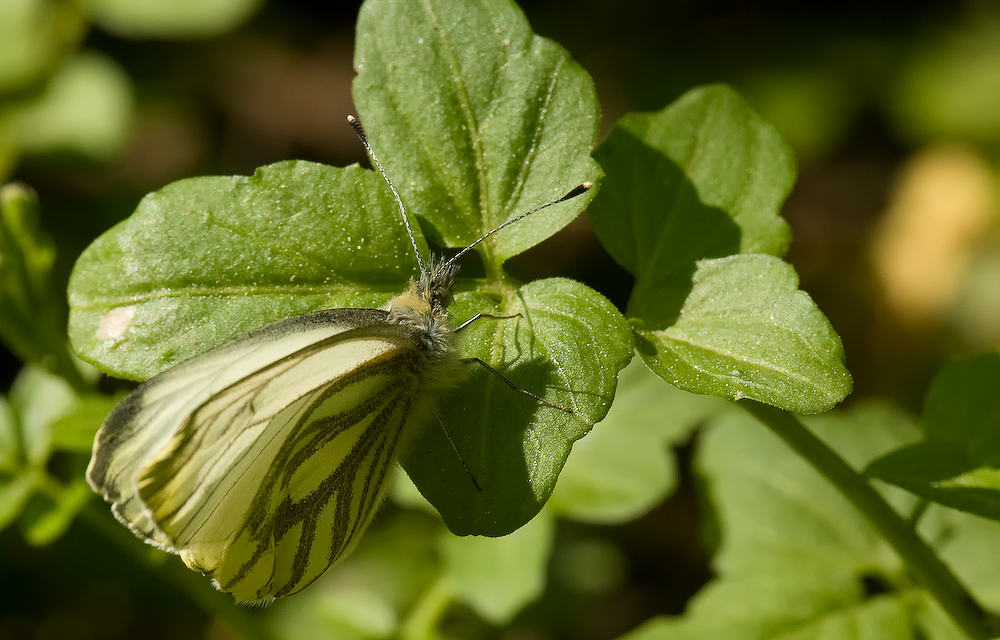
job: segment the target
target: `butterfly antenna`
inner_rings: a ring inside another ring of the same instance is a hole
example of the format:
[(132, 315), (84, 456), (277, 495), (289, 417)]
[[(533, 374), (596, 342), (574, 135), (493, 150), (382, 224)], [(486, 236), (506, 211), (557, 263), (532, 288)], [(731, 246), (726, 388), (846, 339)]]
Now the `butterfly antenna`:
[(448, 260), (447, 264), (449, 265), (455, 262), (464, 254), (482, 242), (501, 230), (531, 215), (551, 206), (574, 198), (588, 191), (594, 186), (592, 182), (583, 182), (562, 196), (506, 221), (488, 232), (467, 246), (462, 249)]
[(398, 192), (389, 178), (382, 164), (372, 148), (361, 124), (353, 115), (348, 115), (347, 119), (381, 175), (393, 194), (399, 208), (401, 216), (416, 257), (418, 264), (418, 268), (422, 274), (425, 270), (425, 266), (415, 239), (404, 205)]

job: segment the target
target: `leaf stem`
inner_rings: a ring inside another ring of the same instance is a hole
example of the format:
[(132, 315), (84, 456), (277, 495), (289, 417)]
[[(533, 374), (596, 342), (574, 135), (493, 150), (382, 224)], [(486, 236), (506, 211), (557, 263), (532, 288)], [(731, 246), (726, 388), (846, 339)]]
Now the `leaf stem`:
[(403, 640), (430, 640), (441, 637), (436, 630), (438, 622), (452, 601), (452, 594), (439, 579), (428, 588), (412, 608), (409, 614), (400, 626), (399, 637)]
[(957, 625), (973, 640), (986, 640), (993, 637), (994, 617), (987, 613), (923, 539), (914, 531), (909, 522), (900, 516), (865, 479), (835, 452), (804, 426), (793, 414), (755, 401), (743, 399), (736, 402), (774, 432), (831, 482), (861, 513), (881, 536), (893, 547), (919, 581), (933, 596)]
[(914, 507), (908, 519), (910, 526), (915, 529), (930, 503), (930, 501), (926, 498), (920, 498)]

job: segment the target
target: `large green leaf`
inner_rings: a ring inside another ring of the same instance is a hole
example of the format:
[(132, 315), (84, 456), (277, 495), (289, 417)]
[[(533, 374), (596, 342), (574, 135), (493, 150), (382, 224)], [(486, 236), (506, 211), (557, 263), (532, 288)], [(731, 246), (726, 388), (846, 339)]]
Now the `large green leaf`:
[(968, 360), (947, 365), (936, 377), (926, 396), (923, 415), (924, 441), (893, 452), (873, 462), (866, 471), (869, 476), (883, 479), (936, 502), (996, 520), (1000, 520), (1000, 397), (996, 394), (1000, 381), (1000, 354), (986, 354)]
[[(368, 0), (358, 17), (354, 90), (355, 102), (376, 150), (411, 210), (434, 225), (433, 241), (444, 246), (465, 246), (510, 217), (561, 195), (582, 182), (598, 180), (601, 170), (590, 156), (601, 114), (591, 78), (558, 44), (534, 34), (520, 10), (508, 0), (470, 2), (457, 0)], [(511, 227), (480, 246), (489, 274), (504, 260), (527, 249), (567, 224), (582, 210), (589, 196), (583, 196)]]
[[(684, 616), (656, 619), (627, 637), (631, 640), (689, 639), (776, 640), (809, 639), (850, 640), (865, 638), (950, 640), (963, 637), (927, 594), (913, 582), (898, 557), (839, 492), (775, 436), (745, 416), (730, 413), (710, 430), (699, 451), (697, 465), (705, 478), (721, 531), (721, 545), (713, 563), (719, 577), (697, 596)], [(939, 549), (962, 581), (989, 607), (1000, 603), (1000, 582), (995, 549), (1000, 548), (1000, 525), (936, 507), (925, 513), (919, 532)], [(833, 413), (808, 420), (809, 427), (857, 469), (864, 466), (871, 458), (915, 439), (918, 429), (901, 413), (881, 405), (862, 405), (849, 412)], [(898, 510), (913, 508), (914, 498), (888, 486), (885, 493)]]
[(681, 389), (728, 398), (750, 398), (800, 413), (815, 413), (828, 409), (845, 397), (852, 387), (839, 339), (807, 294), (798, 291), (795, 272), (779, 260), (789, 242), (789, 230), (777, 213), (794, 181), (795, 170), (790, 153), (773, 126), (762, 120), (737, 93), (723, 85), (694, 89), (659, 113), (626, 115), (596, 154), (608, 175), (589, 212), (600, 238), (614, 258), (637, 277), (628, 307), (641, 355), (652, 370)]
[(637, 349), (653, 372), (683, 389), (727, 398), (751, 398), (798, 413), (816, 413), (830, 408), (850, 393), (852, 379), (844, 367), (844, 355), (840, 339), (808, 295), (797, 289), (798, 279), (792, 267), (773, 256), (750, 254), (698, 262), (695, 270), (674, 287), (686, 291), (680, 311), (674, 315), (670, 293), (664, 292), (663, 305), (655, 309), (651, 304), (644, 314), (631, 319), (637, 338)]
[[(70, 336), (81, 356), (115, 375), (143, 379), (178, 361), (272, 320), (318, 308), (381, 305), (402, 291), (417, 264), (392, 197), (377, 174), (357, 168), (335, 169), (297, 161), (263, 167), (251, 178), (198, 178), (177, 182), (145, 198), (133, 216), (98, 239), (79, 259), (70, 281)], [(402, 0), (365, 4), (359, 24), (356, 100), (373, 142), (408, 206), (443, 245), (470, 242), (506, 219), (557, 198), (584, 180), (596, 180), (600, 171), (588, 154), (596, 132), (597, 107), (590, 79), (557, 45), (532, 35), (517, 7), (502, 1), (472, 5), (462, 2), (421, 3)], [(467, 379), (437, 404), (452, 443), (437, 423), (423, 430), (404, 459), (408, 473), (457, 534), (506, 535), (533, 517), (548, 497), (573, 442), (605, 415), (614, 393), (617, 373), (631, 357), (631, 338), (623, 317), (600, 295), (577, 283), (556, 279), (535, 282), (523, 288), (503, 272), (502, 260), (540, 241), (580, 213), (587, 195), (537, 213), (478, 245), (487, 277), (461, 281), (452, 313), (457, 323), (482, 312), (503, 318), (482, 318), (460, 334), (463, 355), (484, 360), (516, 386), (572, 411), (545, 406), (471, 363)], [(423, 43), (440, 53), (410, 69), (412, 57)], [(414, 119), (400, 130), (401, 104)], [(413, 225), (421, 252), (427, 251), (418, 225)], [(478, 491), (463, 464), (463, 460), (483, 491)], [(430, 82), (445, 73), (449, 83)]]
[[(595, 154), (607, 174), (601, 193), (588, 212), (603, 243), (615, 259), (639, 278), (651, 273), (668, 273), (706, 257), (720, 257), (739, 252), (784, 255), (790, 240), (789, 226), (779, 215), (779, 209), (793, 186), (796, 171), (790, 150), (770, 123), (763, 120), (738, 93), (723, 84), (694, 88), (658, 113), (631, 113), (621, 119)], [(643, 295), (656, 295), (637, 286), (633, 304)]]
[(78, 259), (69, 282), (70, 338), (82, 358), (119, 377), (143, 380), (171, 365), (230, 338), (277, 319), (323, 307), (378, 306), (401, 292), (415, 268), (415, 258), (390, 195), (378, 175), (355, 166), (341, 169), (304, 162), (285, 162), (261, 168), (251, 177), (203, 177), (177, 181), (145, 197), (133, 215), (96, 240)]
[[(457, 318), (471, 317), (475, 311), (501, 316), (520, 313), (520, 318), (479, 320), (464, 333), (463, 352), (490, 363), (519, 388), (541, 395), (548, 401), (573, 410), (573, 414), (541, 404), (532, 397), (515, 392), (496, 376), (476, 365), (469, 365), (470, 375), (460, 386), (448, 393), (440, 408), (444, 424), (463, 459), (459, 459), (441, 426), (433, 423), (423, 430), (405, 460), (405, 468), (424, 496), (434, 504), (455, 534), (506, 535), (535, 515), (549, 497), (572, 445), (606, 414), (614, 397), (617, 373), (631, 358), (631, 341), (623, 318), (606, 299), (579, 283), (560, 278), (533, 282), (495, 303), (483, 294), (461, 296), (452, 314)], [(476, 487), (462, 466), (464, 459), (480, 488)]]

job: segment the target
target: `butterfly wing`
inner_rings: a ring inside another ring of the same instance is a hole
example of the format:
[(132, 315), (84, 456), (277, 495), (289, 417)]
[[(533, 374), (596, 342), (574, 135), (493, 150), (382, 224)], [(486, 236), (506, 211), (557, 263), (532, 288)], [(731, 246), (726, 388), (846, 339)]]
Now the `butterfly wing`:
[(412, 330), (386, 323), (386, 311), (369, 309), (334, 309), (298, 316), (254, 331), (180, 364), (140, 385), (108, 418), (97, 437), (88, 479), (113, 504), (116, 515), (144, 540), (180, 555), (189, 566), (212, 576), (220, 587), (244, 601), (263, 601), (299, 591), (350, 552), (375, 511), (419, 387), (421, 359)]

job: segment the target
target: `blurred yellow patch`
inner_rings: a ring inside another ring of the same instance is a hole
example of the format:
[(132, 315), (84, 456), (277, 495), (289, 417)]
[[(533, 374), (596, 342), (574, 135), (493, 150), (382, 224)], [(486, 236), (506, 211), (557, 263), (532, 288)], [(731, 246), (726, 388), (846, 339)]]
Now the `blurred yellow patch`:
[(950, 145), (930, 147), (916, 154), (904, 167), (888, 209), (880, 226), (873, 235), (871, 251), (873, 265), (889, 309), (904, 323), (916, 329), (925, 328), (938, 324), (953, 302), (974, 250), (993, 228), (996, 204), (995, 177), (986, 162), (972, 150), (962, 146)]

